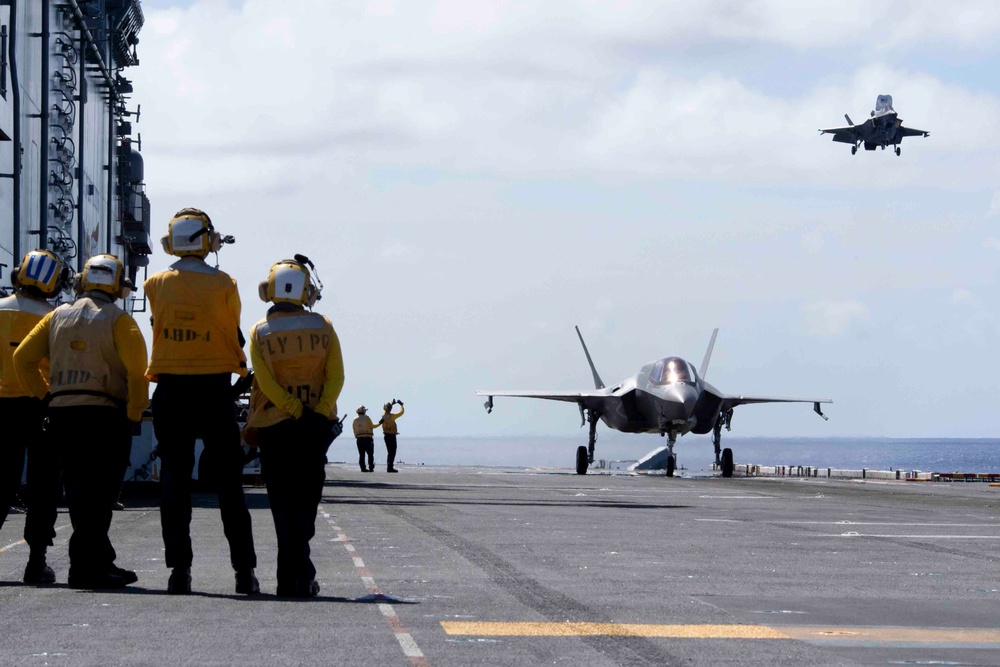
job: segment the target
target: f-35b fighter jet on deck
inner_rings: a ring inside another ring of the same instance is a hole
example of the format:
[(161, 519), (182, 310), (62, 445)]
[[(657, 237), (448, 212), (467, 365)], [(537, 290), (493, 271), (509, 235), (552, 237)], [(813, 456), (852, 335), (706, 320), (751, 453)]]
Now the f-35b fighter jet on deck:
[(887, 146), (894, 145), (896, 155), (900, 156), (901, 150), (899, 145), (905, 136), (929, 136), (929, 132), (905, 127), (892, 106), (892, 97), (888, 95), (878, 95), (875, 109), (871, 113), (870, 118), (859, 125), (854, 125), (849, 116), (844, 114), (849, 126), (823, 129), (818, 130), (822, 134), (833, 134), (833, 142), (852, 144), (851, 153), (856, 154), (859, 145), (864, 145), (865, 150), (873, 151), (880, 146), (884, 150)]
[(644, 365), (638, 373), (607, 389), (598, 374), (577, 326), (576, 330), (592, 372), (596, 391), (477, 391), (478, 395), (488, 397), (484, 407), (492, 413), (494, 396), (503, 396), (535, 398), (576, 403), (580, 409), (582, 424), (589, 423), (589, 445), (577, 447), (576, 472), (582, 476), (594, 461), (597, 421), (603, 421), (609, 428), (628, 433), (657, 433), (667, 437), (666, 475), (673, 476), (677, 461), (673, 449), (677, 437), (689, 432), (700, 434), (713, 433), (716, 463), (720, 465), (724, 477), (731, 477), (735, 468), (732, 449), (721, 449), (721, 431), (723, 426), (730, 430), (733, 409), (739, 405), (755, 403), (813, 403), (815, 412), (825, 419), (820, 407), (821, 403), (832, 403), (831, 399), (807, 399), (724, 394), (706, 382), (705, 378), (718, 331), (714, 330), (699, 372), (681, 357), (669, 356)]

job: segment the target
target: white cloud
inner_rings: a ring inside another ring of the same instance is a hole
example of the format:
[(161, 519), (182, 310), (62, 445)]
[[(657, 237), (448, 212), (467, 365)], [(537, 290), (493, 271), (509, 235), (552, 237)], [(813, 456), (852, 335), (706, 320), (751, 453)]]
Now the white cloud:
[[(651, 39), (662, 45), (680, 32), (688, 40), (756, 39), (783, 44), (797, 39), (855, 39), (860, 25), (878, 24), (876, 15), (895, 6), (852, 5), (829, 13), (778, 2), (742, 6), (741, 11), (721, 11), (713, 4), (617, 2), (547, 4), (545, 12), (516, 2), (371, 3), (361, 7), (316, 1), (285, 3), (277, 17), (270, 2), (248, 0), (239, 7), (201, 1), (184, 10), (149, 11), (152, 30), (142, 38), (143, 67), (134, 70), (149, 172), (168, 190), (250, 182), (275, 172), (312, 181), (334, 178), (345, 169), (392, 168), (487, 174), (498, 178), (590, 176), (603, 179), (668, 178), (751, 183), (807, 183), (866, 189), (922, 185), (965, 190), (996, 182), (995, 154), (1000, 148), (1000, 98), (887, 65), (867, 65), (840, 82), (818, 78), (815, 88), (787, 99), (764, 92), (722, 70), (688, 76), (672, 71), (668, 63), (630, 55), (623, 45), (639, 48)], [(870, 109), (876, 93), (892, 92), (907, 123), (934, 132), (929, 139), (907, 139), (902, 160), (886, 153), (850, 155), (846, 147), (817, 136), (816, 127), (838, 124), (845, 110), (857, 118)], [(964, 12), (940, 12), (919, 4), (913, 35), (935, 35)], [(968, 5), (987, 15), (975, 28), (992, 25), (990, 5)], [(955, 123), (975, 108), (976, 123)], [(170, 154), (184, 159), (167, 164)]]
[(976, 296), (966, 289), (962, 288), (954, 290), (952, 297), (952, 302), (955, 304), (962, 305), (977, 306), (980, 304), (980, 300)]
[(812, 333), (824, 336), (838, 336), (847, 332), (855, 323), (869, 319), (869, 313), (867, 308), (861, 301), (849, 299), (840, 301), (824, 300), (808, 304), (803, 307), (804, 322), (806, 330)]
[(383, 262), (411, 264), (420, 261), (423, 255), (422, 251), (418, 248), (395, 241), (390, 240), (380, 248), (376, 256), (378, 260)]
[(996, 191), (998, 192), (994, 192), (990, 205), (989, 210), (989, 215), (996, 215), (1000, 214), (1000, 191)]

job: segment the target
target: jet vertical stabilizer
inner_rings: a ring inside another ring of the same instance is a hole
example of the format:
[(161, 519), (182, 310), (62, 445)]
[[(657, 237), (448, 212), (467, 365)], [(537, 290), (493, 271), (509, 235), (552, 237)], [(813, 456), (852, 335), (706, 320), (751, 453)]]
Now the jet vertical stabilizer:
[(700, 377), (704, 380), (707, 374), (707, 371), (713, 351), (719, 329), (716, 327), (713, 331), (708, 348), (702, 362), (699, 372)]
[(578, 326), (575, 326), (576, 331), (582, 345), (595, 382), (595, 387), (598, 389), (604, 389), (605, 385), (599, 375), (593, 363), (586, 345), (583, 339)]

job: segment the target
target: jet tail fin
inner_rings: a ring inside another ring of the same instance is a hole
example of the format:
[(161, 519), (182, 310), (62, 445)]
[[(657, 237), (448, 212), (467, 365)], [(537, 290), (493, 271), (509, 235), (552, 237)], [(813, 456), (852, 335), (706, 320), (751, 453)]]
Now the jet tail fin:
[(598, 389), (602, 389), (606, 387), (599, 375), (594, 365), (588, 350), (578, 326), (575, 326), (576, 331), (582, 345), (595, 382), (595, 387)]
[(854, 125), (853, 121), (850, 118), (848, 114), (845, 114), (844, 116), (848, 124), (852, 126)]
[(700, 368), (699, 374), (703, 380), (705, 378), (713, 351), (719, 329), (715, 328), (712, 334), (709, 345), (707, 349)]

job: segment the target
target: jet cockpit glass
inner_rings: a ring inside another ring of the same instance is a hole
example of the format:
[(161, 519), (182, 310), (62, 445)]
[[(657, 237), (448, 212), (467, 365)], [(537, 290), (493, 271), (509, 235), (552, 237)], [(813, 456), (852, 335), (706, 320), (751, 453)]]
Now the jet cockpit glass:
[(678, 357), (667, 357), (656, 362), (649, 376), (650, 383), (656, 385), (687, 384), (696, 384), (697, 375), (693, 367), (686, 361)]

